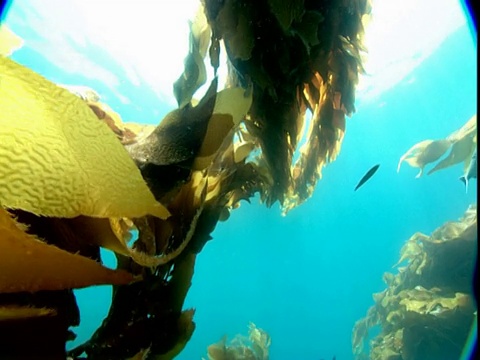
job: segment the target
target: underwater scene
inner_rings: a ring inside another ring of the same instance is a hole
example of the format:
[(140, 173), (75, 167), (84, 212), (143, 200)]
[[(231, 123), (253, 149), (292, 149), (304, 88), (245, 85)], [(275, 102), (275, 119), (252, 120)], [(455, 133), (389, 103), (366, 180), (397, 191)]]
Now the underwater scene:
[(2, 4), (0, 21), (0, 359), (357, 360), (474, 360), (477, 337), (477, 300), (474, 285), (477, 269), (477, 31), (466, 2), (455, 0), (137, 0), (15, 0)]

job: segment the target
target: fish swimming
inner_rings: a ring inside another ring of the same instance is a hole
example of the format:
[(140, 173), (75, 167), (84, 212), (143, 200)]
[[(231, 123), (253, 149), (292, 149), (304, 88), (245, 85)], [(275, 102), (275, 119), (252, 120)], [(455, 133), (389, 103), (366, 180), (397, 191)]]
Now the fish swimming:
[(473, 178), (477, 178), (477, 149), (475, 148), (474, 152), (473, 152), (471, 160), (464, 174), (464, 175), (459, 178), (465, 185), (465, 191), (468, 192), (468, 186), (469, 180)]
[(378, 169), (380, 165), (381, 164), (376, 164), (378, 165), (373, 166), (361, 179), (357, 185), (354, 190), (355, 191), (359, 188), (373, 176)]

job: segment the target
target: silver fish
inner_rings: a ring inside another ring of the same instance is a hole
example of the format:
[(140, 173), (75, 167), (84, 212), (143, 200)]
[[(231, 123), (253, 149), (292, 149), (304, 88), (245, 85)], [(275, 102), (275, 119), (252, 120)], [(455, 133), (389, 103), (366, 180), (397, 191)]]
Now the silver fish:
[(475, 148), (474, 152), (473, 152), (471, 160), (466, 170), (464, 175), (460, 177), (460, 179), (465, 185), (466, 192), (468, 192), (468, 186), (469, 180), (473, 178), (477, 178), (477, 149)]

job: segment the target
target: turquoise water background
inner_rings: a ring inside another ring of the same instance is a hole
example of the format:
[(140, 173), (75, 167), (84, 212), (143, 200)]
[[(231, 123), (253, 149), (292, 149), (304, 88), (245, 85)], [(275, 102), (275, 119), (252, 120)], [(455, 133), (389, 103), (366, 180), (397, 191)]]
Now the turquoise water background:
[[(312, 198), (283, 218), (277, 206), (267, 209), (254, 198), (251, 204), (243, 203), (226, 222), (218, 224), (213, 236), (198, 257), (193, 282), (184, 307), (195, 307), (196, 331), (178, 360), (191, 360), (206, 357), (206, 347), (226, 334), (231, 338), (238, 333), (247, 334), (249, 321), (267, 331), (272, 339), (271, 360), (318, 360), (323, 359), (352, 360), (351, 336), (354, 323), (364, 316), (373, 303), (372, 294), (386, 288), (381, 276), (398, 261), (400, 248), (408, 238), (418, 231), (428, 234), (446, 222), (460, 218), (470, 203), (476, 203), (477, 187), (474, 179), (467, 194), (458, 178), (462, 173), (462, 164), (416, 180), (417, 170), (404, 163), (399, 173), (395, 170), (400, 156), (414, 144), (425, 139), (441, 139), (460, 127), (477, 111), (477, 50), (468, 25), (464, 25), (446, 38), (438, 48), (400, 83), (380, 94), (374, 101), (357, 99), (357, 111), (347, 122), (347, 130), (340, 157), (323, 169), (323, 179), (319, 182)], [(90, 86), (102, 94), (102, 98), (126, 120), (143, 122), (147, 119), (159, 119), (173, 108), (168, 104), (159, 102), (155, 94), (146, 87), (123, 83), (118, 86), (119, 91), (130, 98), (136, 107), (119, 102), (102, 83), (81, 74), (64, 72), (28, 45), (28, 39), (37, 39), (34, 29), (18, 25), (17, 19), (23, 17), (27, 2), (13, 3), (6, 20), (13, 30), (26, 40), (26, 45), (11, 56), (15, 60), (30, 67), (55, 82)], [(82, 325), (76, 331), (78, 344), (87, 339), (105, 316), (109, 305), (111, 292), (107, 286), (77, 291), (82, 314)], [(91, 52), (96, 62), (106, 64), (113, 71), (122, 72), (110, 54), (87, 46), (82, 51)], [(377, 163), (381, 165), (374, 177), (357, 192), (352, 191), (358, 181), (369, 168)], [(111, 256), (105, 253), (106, 261), (111, 264)]]

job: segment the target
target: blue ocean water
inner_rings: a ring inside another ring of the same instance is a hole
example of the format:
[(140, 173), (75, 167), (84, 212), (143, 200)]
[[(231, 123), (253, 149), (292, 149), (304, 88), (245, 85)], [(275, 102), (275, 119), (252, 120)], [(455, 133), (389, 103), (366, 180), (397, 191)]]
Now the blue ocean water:
[[(272, 339), (271, 360), (287, 360), (352, 359), (351, 336), (354, 323), (364, 316), (373, 303), (372, 294), (386, 288), (381, 278), (398, 260), (400, 248), (409, 237), (418, 231), (428, 234), (447, 221), (459, 219), (470, 203), (476, 203), (477, 189), (475, 180), (467, 193), (458, 178), (462, 172), (462, 164), (415, 180), (416, 170), (404, 163), (399, 174), (395, 171), (400, 156), (414, 144), (425, 139), (443, 138), (461, 126), (477, 111), (477, 49), (468, 26), (464, 25), (446, 38), (430, 57), (424, 61), (404, 80), (372, 101), (357, 100), (357, 113), (347, 121), (347, 131), (340, 156), (323, 170), (323, 177), (310, 200), (283, 218), (277, 206), (267, 209), (254, 198), (251, 204), (243, 203), (226, 222), (218, 224), (212, 238), (197, 258), (194, 279), (184, 307), (195, 308), (196, 331), (178, 360), (191, 360), (206, 357), (206, 347), (226, 334), (231, 338), (238, 333), (247, 334), (249, 321), (267, 331)], [(118, 88), (137, 105), (135, 109), (118, 101), (101, 82), (78, 74), (67, 73), (49, 62), (43, 55), (28, 47), (28, 43), (13, 55), (13, 59), (32, 68), (55, 82), (88, 85), (102, 93), (104, 101), (129, 120), (161, 117), (170, 110), (170, 105), (158, 103), (154, 93), (124, 82)], [(87, 339), (106, 314), (110, 299), (110, 288), (98, 287), (77, 292), (83, 318), (75, 345)], [(81, 51), (94, 53), (95, 61), (106, 64), (115, 72), (115, 62), (108, 53), (88, 46)], [(358, 191), (353, 191), (357, 182), (370, 167), (377, 163), (381, 165), (375, 176)], [(21, 17), (24, 8), (14, 3), (10, 10), (10, 18)], [(12, 20), (12, 29), (27, 39), (36, 35), (16, 27)]]

